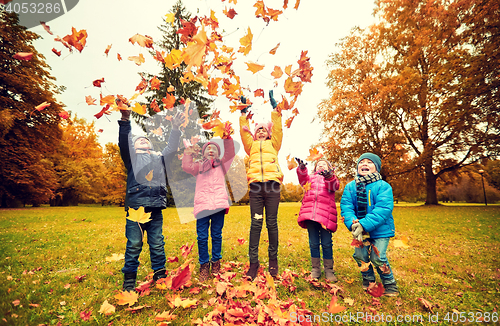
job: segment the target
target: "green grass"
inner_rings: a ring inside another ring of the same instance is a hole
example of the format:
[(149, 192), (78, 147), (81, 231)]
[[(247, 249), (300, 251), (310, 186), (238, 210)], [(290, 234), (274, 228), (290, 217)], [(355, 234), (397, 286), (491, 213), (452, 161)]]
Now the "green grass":
[[(140, 297), (137, 305), (147, 305), (141, 311), (133, 313), (118, 305), (113, 297), (121, 289), (123, 260), (115, 262), (106, 262), (105, 258), (115, 253), (124, 253), (126, 240), (124, 233), (125, 222), (123, 209), (115, 207), (49, 207), (0, 210), (0, 292), (2, 296), (0, 303), (0, 325), (72, 325), (77, 323), (82, 325), (159, 325), (153, 318), (162, 311), (172, 311), (164, 297), (172, 292), (152, 289), (150, 296)], [(433, 314), (439, 313), (440, 325), (447, 312), (457, 311), (477, 314), (499, 311), (500, 285), (500, 206), (397, 206), (394, 212), (397, 233), (395, 239), (408, 238), (409, 248), (395, 248), (391, 243), (388, 253), (401, 293), (399, 298), (380, 298), (381, 305), (372, 306), (372, 298), (361, 289), (360, 273), (352, 257), (351, 236), (342, 223), (333, 237), (335, 268), (341, 289), (338, 303), (348, 308), (338, 315), (362, 313), (374, 314), (370, 308), (381, 314), (408, 316), (423, 315), (425, 323), (430, 313), (417, 298), (424, 298), (433, 304)], [(328, 310), (332, 295), (323, 289), (315, 287), (304, 279), (310, 267), (307, 232), (296, 224), (300, 203), (281, 203), (279, 211), (279, 225), (280, 239), (279, 254), (280, 272), (289, 269), (299, 274), (294, 283), (297, 288), (293, 293), (276, 282), (279, 300), (305, 301), (305, 307), (318, 315)], [(238, 243), (239, 238), (249, 239), (249, 206), (233, 206), (226, 217), (223, 232), (223, 260), (242, 263), (231, 270), (238, 273), (233, 280), (234, 285), (239, 284), (247, 262), (248, 241), (242, 245)], [(179, 263), (167, 263), (167, 270), (173, 270), (184, 262), (179, 247), (197, 241), (194, 222), (180, 224), (176, 209), (168, 209), (163, 212), (166, 256), (179, 256)], [(208, 304), (209, 299), (216, 296), (213, 281), (197, 295), (188, 294), (191, 288), (197, 286), (197, 250), (195, 245), (190, 256), (196, 264), (191, 287), (179, 293), (184, 298), (198, 299), (196, 308), (176, 308), (174, 312), (177, 316), (172, 325), (187, 325), (213, 311), (214, 307)], [(149, 251), (146, 243), (140, 258), (139, 279), (145, 279), (150, 272)], [(261, 263), (267, 267), (267, 234), (263, 228), (260, 250)], [(116, 313), (109, 317), (98, 312), (105, 299), (116, 306)], [(83, 321), (79, 313), (91, 311), (90, 321)], [(355, 300), (352, 306), (345, 303), (348, 298)], [(238, 300), (254, 301), (251, 296)]]

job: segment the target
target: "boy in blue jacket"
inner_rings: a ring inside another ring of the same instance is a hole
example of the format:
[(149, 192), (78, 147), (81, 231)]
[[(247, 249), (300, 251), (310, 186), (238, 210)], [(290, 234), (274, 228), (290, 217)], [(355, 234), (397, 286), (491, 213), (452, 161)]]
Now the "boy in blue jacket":
[(393, 195), (392, 188), (387, 182), (383, 181), (380, 174), (381, 158), (372, 153), (363, 153), (357, 161), (357, 175), (354, 180), (346, 185), (340, 202), (341, 214), (344, 219), (344, 223), (358, 241), (353, 257), (361, 268), (361, 263), (371, 263), (366, 271), (361, 272), (363, 280), (363, 289), (368, 289), (369, 285), (375, 282), (374, 266), (380, 277), (385, 290), (384, 296), (397, 296), (399, 291), (390, 266), (386, 253), (390, 238), (395, 235), (394, 219), (392, 215), (393, 207)]
[(147, 232), (147, 239), (150, 249), (151, 266), (154, 272), (153, 279), (156, 283), (158, 279), (166, 277), (165, 272), (166, 258), (164, 248), (164, 238), (162, 232), (163, 219), (162, 210), (167, 207), (167, 200), (166, 171), (172, 159), (178, 148), (181, 134), (179, 128), (184, 119), (182, 113), (177, 113), (172, 122), (172, 130), (169, 136), (168, 144), (161, 153), (153, 151), (149, 138), (142, 136), (133, 136), (131, 132), (130, 115), (130, 109), (121, 109), (122, 118), (119, 122), (119, 145), (121, 157), (127, 170), (127, 181), (125, 201), (125, 209), (129, 217), (129, 209), (136, 210), (143, 206), (146, 213), (151, 212), (150, 221), (143, 224), (126, 219), (126, 236), (127, 240), (125, 256), (125, 262), (122, 272), (124, 274), (123, 291), (134, 291), (136, 284), (137, 271), (139, 264), (139, 256), (142, 250), (144, 232)]

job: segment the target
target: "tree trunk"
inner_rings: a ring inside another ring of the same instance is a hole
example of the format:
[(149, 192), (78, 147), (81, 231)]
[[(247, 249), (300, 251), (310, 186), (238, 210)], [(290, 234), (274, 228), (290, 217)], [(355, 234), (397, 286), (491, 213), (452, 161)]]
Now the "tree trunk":
[(435, 174), (433, 173), (432, 166), (432, 159), (426, 162), (425, 165), (426, 188), (426, 198), (425, 205), (438, 205), (437, 195), (436, 182), (437, 179)]

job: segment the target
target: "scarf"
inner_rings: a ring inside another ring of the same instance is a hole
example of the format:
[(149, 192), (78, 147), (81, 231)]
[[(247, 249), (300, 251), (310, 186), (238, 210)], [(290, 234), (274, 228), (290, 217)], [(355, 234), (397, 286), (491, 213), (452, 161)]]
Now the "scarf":
[(204, 173), (208, 171), (213, 168), (217, 167), (217, 166), (221, 165), (221, 161), (218, 159), (208, 159), (204, 158), (201, 163), (201, 168), (199, 172), (200, 173)]
[(380, 173), (376, 172), (363, 176), (359, 176), (359, 175), (355, 177), (356, 187), (357, 200), (358, 216), (358, 220), (364, 218), (366, 215), (368, 202), (367, 198), (366, 185), (382, 179)]

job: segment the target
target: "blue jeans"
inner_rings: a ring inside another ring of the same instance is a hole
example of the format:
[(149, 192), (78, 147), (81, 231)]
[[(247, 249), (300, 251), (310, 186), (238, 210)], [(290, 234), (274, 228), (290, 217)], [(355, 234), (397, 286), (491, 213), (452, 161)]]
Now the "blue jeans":
[[(389, 263), (386, 253), (390, 238), (383, 238), (373, 239), (369, 238), (370, 245), (362, 248), (355, 248), (355, 251), (353, 257), (355, 259), (359, 266), (361, 266), (361, 261), (366, 263), (371, 262), (372, 265), (370, 265), (368, 271), (364, 272), (361, 272), (363, 279), (367, 279), (371, 282), (375, 282), (375, 276), (373, 266), (375, 266), (380, 277), (383, 285), (395, 283), (395, 280), (391, 269)], [(388, 271), (383, 272), (379, 267), (385, 265), (389, 268)], [(375, 250), (371, 249), (374, 245), (379, 251), (379, 255), (376, 254)], [(369, 253), (368, 248), (372, 251)]]
[[(212, 241), (212, 261), (214, 262), (219, 261), (222, 257), (221, 253), (222, 249), (222, 230), (224, 223), (225, 210), (221, 210), (200, 219), (196, 220), (197, 239), (200, 265), (207, 263), (210, 261), (208, 246), (209, 228), (210, 230)], [(204, 215), (206, 215), (206, 211), (204, 211)]]
[(333, 259), (332, 242), (332, 234), (329, 230), (325, 230), (321, 225), (321, 224), (315, 221), (308, 220), (306, 223), (307, 229), (309, 236), (309, 242), (311, 257), (314, 258), (320, 258), (320, 244), (323, 252), (323, 259)]
[(126, 234), (127, 242), (125, 256), (125, 264), (121, 271), (124, 273), (136, 273), (139, 265), (139, 258), (143, 245), (143, 233), (147, 232), (147, 240), (150, 250), (150, 256), (152, 269), (155, 271), (165, 268), (166, 258), (164, 248), (164, 238), (162, 232), (163, 218), (161, 209), (153, 209), (151, 212), (151, 221), (142, 224), (126, 219)]

